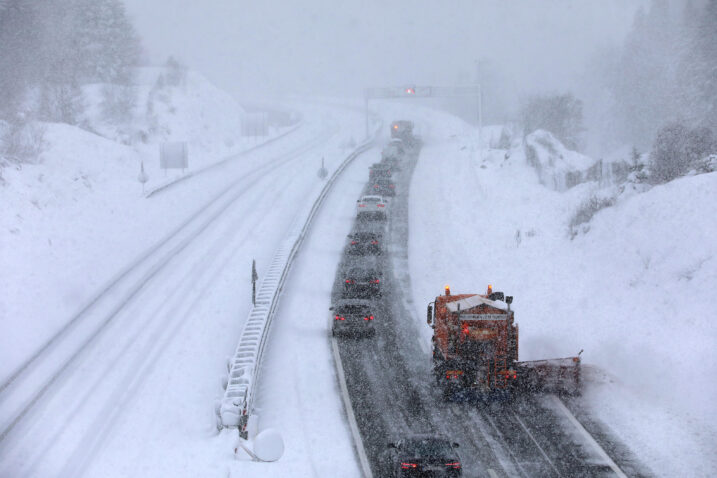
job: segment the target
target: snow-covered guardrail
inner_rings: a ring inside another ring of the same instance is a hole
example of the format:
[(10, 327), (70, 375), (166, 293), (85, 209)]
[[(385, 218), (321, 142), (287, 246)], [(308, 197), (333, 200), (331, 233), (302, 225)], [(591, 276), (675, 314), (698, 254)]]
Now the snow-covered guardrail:
[(310, 227), (312, 221), (336, 179), (350, 162), (372, 146), (373, 139), (359, 146), (341, 163), (328, 180), (302, 223), (298, 221), (278, 248), (257, 292), (256, 303), (249, 314), (233, 357), (229, 361), (225, 392), (217, 410), (219, 428), (238, 428), (241, 436), (247, 438), (247, 424), (253, 409), (253, 400), (259, 377), (263, 352), (268, 338), (272, 320), (276, 310), (284, 283), (297, 253)]

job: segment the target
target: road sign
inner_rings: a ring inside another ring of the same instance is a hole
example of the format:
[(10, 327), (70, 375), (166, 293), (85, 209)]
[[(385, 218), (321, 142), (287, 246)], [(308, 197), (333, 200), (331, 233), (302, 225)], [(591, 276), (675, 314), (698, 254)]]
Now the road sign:
[(188, 148), (186, 142), (166, 142), (160, 144), (160, 167), (163, 169), (184, 169), (188, 167)]

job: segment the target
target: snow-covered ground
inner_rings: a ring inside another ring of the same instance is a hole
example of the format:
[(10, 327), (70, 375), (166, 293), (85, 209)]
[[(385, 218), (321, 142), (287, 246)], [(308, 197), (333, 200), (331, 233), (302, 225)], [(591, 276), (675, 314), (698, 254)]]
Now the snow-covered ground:
[[(231, 97), (190, 71), (184, 86), (162, 89), (162, 101), (156, 99), (155, 117), (161, 131), (147, 137), (147, 142), (128, 146), (121, 143), (122, 135), (101, 122), (96, 108), (89, 108), (86, 121), (104, 136), (63, 124), (47, 124), (45, 136), (47, 147), (37, 164), (23, 164), (21, 168), (4, 168), (0, 196), (3, 206), (0, 216), (0, 265), (0, 329), (0, 380), (4, 380), (28, 353), (37, 349), (69, 317), (91, 298), (98, 289), (134, 258), (169, 231), (171, 227), (207, 198), (218, 185), (209, 181), (204, 191), (194, 185), (197, 195), (182, 194), (180, 201), (161, 198), (144, 199), (138, 177), (142, 161), (149, 177), (148, 188), (181, 178), (181, 171), (160, 172), (158, 156), (159, 142), (185, 140), (189, 145), (189, 173), (194, 172), (260, 144), (255, 139), (241, 136), (242, 108)], [(318, 115), (284, 145), (285, 149), (332, 127)], [(137, 96), (147, 98), (153, 80), (162, 70), (143, 69)], [(236, 159), (249, 167), (262, 163), (261, 151), (255, 155)], [(138, 111), (134, 130), (142, 129), (144, 115)], [(90, 87), (87, 97), (94, 98)]]
[[(436, 113), (427, 119), (432, 125), (411, 185), (409, 259), (417, 321), (422, 322), (425, 305), (449, 283), (453, 292), (483, 292), (488, 284), (515, 297), (516, 318), (520, 326), (522, 360), (574, 355), (582, 348), (590, 379), (584, 397), (595, 415), (606, 423), (659, 476), (713, 476), (717, 469), (717, 415), (715, 407), (717, 366), (714, 349), (717, 338), (713, 294), (717, 281), (717, 173), (686, 177), (641, 193), (623, 194), (614, 205), (597, 212), (586, 231), (571, 239), (568, 223), (583, 201), (598, 191), (596, 183), (586, 183), (560, 193), (543, 185), (518, 148), (506, 158), (505, 150), (474, 150), (465, 124), (447, 114)], [(423, 343), (429, 344), (430, 330), (424, 327)]]
[[(250, 263), (255, 257), (261, 273), (303, 203), (311, 199), (322, 185), (315, 174), (323, 155), (330, 170), (348, 154), (349, 138), (361, 138), (364, 126), (360, 110), (322, 103), (294, 105), (303, 112), (304, 126), (287, 137), (147, 199), (135, 179), (143, 153), (67, 126), (53, 125), (47, 130), (51, 147), (43, 163), (3, 172), (1, 229), (0, 374), (5, 377), (115, 275), (218, 192), (245, 177), (246, 193), (146, 289), (55, 388), (15, 440), (0, 444), (0, 476), (359, 476), (329, 350), (327, 309), (336, 265), (368, 165), (379, 159), (378, 149), (365, 153), (346, 172), (319, 215), (289, 278), (267, 351), (258, 403), (260, 428), (273, 427), (281, 430), (288, 450), (275, 464), (252, 463), (240, 452), (234, 456), (231, 435), (214, 430), (213, 403), (220, 393), (220, 379), (250, 307)], [(515, 296), (523, 359), (571, 355), (583, 348), (590, 379), (583, 401), (659, 476), (711, 476), (717, 473), (714, 345), (717, 334), (710, 299), (717, 283), (713, 237), (717, 227), (717, 173), (684, 178), (648, 191), (626, 194), (591, 219), (588, 230), (572, 237), (568, 224), (577, 207), (599, 187), (591, 182), (561, 192), (544, 187), (521, 151), (480, 149), (476, 130), (448, 113), (391, 104), (376, 105), (384, 120), (414, 119), (425, 142), (411, 185), (409, 260), (415, 317), (427, 349), (431, 332), (423, 324), (425, 305), (449, 283), (454, 292), (482, 292), (488, 284)], [(280, 157), (288, 162), (271, 175), (247, 181), (252, 171)]]
[[(130, 301), (50, 389), (28, 416), (0, 442), (0, 476), (168, 476), (204, 476), (215, 468), (221, 476), (233, 458), (232, 450), (216, 436), (213, 402), (219, 395), (225, 358), (231, 354), (251, 304), (250, 265), (256, 258), (260, 275), (291, 224), (320, 191), (323, 183), (317, 176), (322, 156), (330, 173), (350, 152), (351, 139), (364, 126), (361, 115), (335, 108), (304, 105), (302, 127), (274, 143), (235, 158), (149, 198), (143, 197), (136, 175), (137, 156), (126, 147), (69, 126), (55, 125), (47, 130), (51, 146), (42, 163), (6, 173), (2, 199), (11, 206), (3, 209), (2, 287), (2, 378), (6, 377), (110, 281), (223, 190), (232, 190), (237, 197), (218, 219), (208, 224), (186, 248), (178, 250)], [(350, 441), (345, 431), (343, 441), (331, 438), (338, 448), (345, 449), (344, 465), (352, 455)], [(14, 402), (4, 401), (0, 407), (3, 423), (12, 415)], [(335, 437), (342, 437), (342, 420), (335, 420)], [(282, 165), (258, 175), (276, 162)], [(77, 345), (60, 341), (60, 348)]]

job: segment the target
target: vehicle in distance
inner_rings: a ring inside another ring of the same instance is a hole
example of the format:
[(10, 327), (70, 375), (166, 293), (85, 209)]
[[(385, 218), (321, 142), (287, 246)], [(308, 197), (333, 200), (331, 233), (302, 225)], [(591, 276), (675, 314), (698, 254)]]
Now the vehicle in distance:
[(459, 444), (450, 442), (445, 436), (423, 435), (414, 435), (388, 445), (389, 450), (387, 467), (394, 477), (455, 477), (462, 476), (462, 466), (460, 458), (456, 450)]
[(348, 236), (348, 242), (346, 250), (347, 254), (352, 255), (379, 255), (382, 253), (381, 244), (382, 236), (375, 232), (354, 232)]
[(364, 299), (341, 299), (329, 309), (333, 311), (332, 334), (337, 335), (343, 334), (348, 335), (375, 335), (374, 323), (375, 315), (371, 301)]
[(402, 140), (398, 138), (392, 138), (384, 147), (382, 151), (382, 158), (387, 158), (392, 157), (398, 159), (402, 159), (405, 153), (406, 148)]
[(385, 164), (394, 169), (399, 170), (401, 165), (401, 161), (405, 158), (406, 150), (402, 140), (394, 138), (386, 145), (382, 151), (381, 159), (381, 163)]
[(387, 215), (387, 210), (386, 203), (383, 197), (378, 195), (368, 195), (360, 198), (357, 202), (357, 218), (360, 219), (372, 218), (385, 219)]
[(374, 192), (383, 196), (396, 196), (395, 185), (392, 180), (385, 178), (378, 178), (373, 181), (373, 192)]
[(376, 264), (362, 264), (349, 267), (344, 275), (344, 289), (343, 298), (354, 298), (369, 299), (377, 297), (381, 295), (381, 274)]
[(369, 179), (386, 178), (391, 178), (392, 172), (390, 165), (383, 163), (374, 163), (369, 170)]
[(398, 138), (404, 140), (408, 140), (413, 138), (413, 131), (414, 125), (412, 121), (406, 120), (397, 120), (392, 123), (390, 132), (392, 138)]

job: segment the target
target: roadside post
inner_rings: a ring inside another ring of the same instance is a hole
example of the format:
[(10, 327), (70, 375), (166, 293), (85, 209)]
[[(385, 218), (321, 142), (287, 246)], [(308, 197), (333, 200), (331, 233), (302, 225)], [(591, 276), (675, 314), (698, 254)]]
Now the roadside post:
[(255, 260), (252, 260), (252, 274), (251, 278), (252, 284), (252, 304), (256, 306), (256, 300), (255, 302), (256, 294), (256, 282), (258, 279), (258, 275), (256, 271), (256, 269)]
[(319, 170), (318, 171), (318, 177), (323, 180), (327, 177), (328, 173), (327, 169), (325, 168), (324, 161), (324, 157), (322, 157), (321, 160), (321, 166)]
[(146, 193), (145, 192), (145, 185), (149, 178), (147, 174), (144, 169), (143, 160), (141, 163), (141, 167), (140, 172), (138, 176), (138, 180), (142, 185), (142, 194)]

